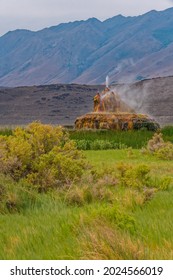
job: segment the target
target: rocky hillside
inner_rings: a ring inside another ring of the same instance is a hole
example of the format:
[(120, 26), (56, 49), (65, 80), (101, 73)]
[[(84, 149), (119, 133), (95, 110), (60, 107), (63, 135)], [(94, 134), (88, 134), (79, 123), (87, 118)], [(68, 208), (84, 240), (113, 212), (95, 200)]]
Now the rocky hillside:
[(57, 124), (64, 125), (73, 124), (77, 116), (83, 114), (84, 112), (91, 111), (93, 106), (92, 101), (95, 94), (98, 89), (102, 89), (104, 87), (94, 86), (89, 86), (73, 84), (71, 85), (56, 84), (54, 85), (37, 86), (27, 87), (5, 88), (0, 88), (0, 125), (22, 125), (37, 120), (46, 123)]
[[(0, 88), (0, 125), (10, 125), (25, 124), (35, 120), (39, 120), (45, 123), (59, 124), (64, 125), (73, 125), (76, 118), (84, 114), (93, 110), (93, 98), (97, 91), (103, 89), (103, 86), (92, 86), (72, 84), (68, 85), (58, 84), (52, 85), (26, 87), (6, 88)], [(146, 80), (131, 84), (121, 84), (112, 86), (112, 88), (116, 90), (124, 101), (138, 112), (146, 113), (155, 118), (161, 125), (169, 124), (173, 124), (173, 77), (168, 77), (164, 78), (159, 78)]]
[(89, 19), (85, 21), (79, 21), (62, 24), (36, 32), (32, 32), (27, 30), (18, 30), (9, 32), (0, 38), (0, 86), (9, 86), (49, 84), (59, 83), (102, 84), (108, 73), (112, 82), (130, 82), (155, 77), (173, 75), (173, 8), (160, 12), (152, 11), (140, 16), (132, 17), (126, 17), (119, 15), (102, 22), (94, 18)]

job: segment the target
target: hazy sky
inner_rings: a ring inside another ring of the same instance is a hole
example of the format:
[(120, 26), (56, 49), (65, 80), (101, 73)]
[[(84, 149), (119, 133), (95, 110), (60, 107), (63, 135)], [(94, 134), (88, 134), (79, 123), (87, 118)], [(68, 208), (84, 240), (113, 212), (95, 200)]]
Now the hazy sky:
[(91, 17), (95, 17), (101, 20), (104, 20), (113, 16), (120, 14), (127, 16), (129, 15), (132, 16), (142, 14), (153, 9), (158, 10), (163, 10), (170, 7), (173, 7), (173, 0), (0, 0), (0, 36), (10, 30), (14, 30), (19, 28), (24, 29), (37, 30), (64, 22), (74, 21), (76, 20), (87, 19)]

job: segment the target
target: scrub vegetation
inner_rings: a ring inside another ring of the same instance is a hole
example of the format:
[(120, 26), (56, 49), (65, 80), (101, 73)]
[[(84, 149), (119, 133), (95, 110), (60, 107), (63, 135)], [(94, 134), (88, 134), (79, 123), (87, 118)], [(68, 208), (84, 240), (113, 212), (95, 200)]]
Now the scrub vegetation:
[[(54, 127), (35, 122), (24, 128), (16, 128), (12, 130), (1, 130), (0, 145), (0, 259), (7, 259), (134, 259), (173, 259), (173, 238), (172, 234), (173, 228), (172, 218), (173, 214), (173, 159), (171, 155), (172, 147), (173, 131), (172, 127), (163, 128), (161, 132), (154, 134), (148, 131), (120, 132), (101, 131), (95, 132), (78, 132), (72, 131), (68, 132), (61, 127)], [(79, 148), (77, 141), (104, 141), (114, 141), (120, 146), (95, 149), (87, 149)]]

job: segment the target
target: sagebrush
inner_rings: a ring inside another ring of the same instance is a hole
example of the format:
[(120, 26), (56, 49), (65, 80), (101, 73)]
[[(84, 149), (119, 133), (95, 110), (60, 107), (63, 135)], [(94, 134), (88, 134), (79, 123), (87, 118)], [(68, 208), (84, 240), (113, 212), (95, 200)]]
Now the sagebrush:
[(0, 172), (11, 176), (16, 181), (24, 179), (31, 184), (39, 187), (40, 190), (44, 190), (56, 187), (60, 187), (64, 184), (68, 184), (73, 181), (81, 177), (85, 169), (88, 169), (87, 163), (82, 153), (78, 151), (74, 142), (70, 140), (66, 131), (61, 126), (55, 127), (49, 125), (45, 125), (38, 122), (30, 123), (26, 128), (17, 128), (13, 131), (13, 135), (7, 136), (0, 136)]

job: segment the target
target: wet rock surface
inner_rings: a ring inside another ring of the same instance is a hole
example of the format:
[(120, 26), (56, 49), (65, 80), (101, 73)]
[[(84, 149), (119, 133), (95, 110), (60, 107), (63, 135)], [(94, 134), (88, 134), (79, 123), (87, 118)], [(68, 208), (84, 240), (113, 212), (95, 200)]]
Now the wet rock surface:
[(159, 128), (159, 124), (148, 116), (143, 114), (129, 113), (119, 113), (99, 112), (92, 112), (77, 118), (75, 122), (75, 128), (78, 129), (100, 129), (121, 130), (131, 130), (146, 129), (151, 131), (155, 131)]

